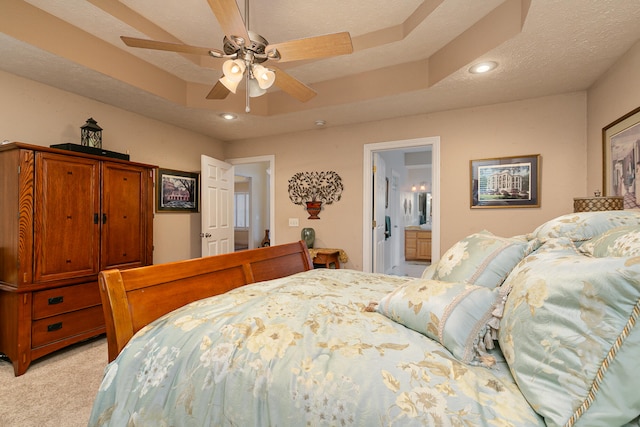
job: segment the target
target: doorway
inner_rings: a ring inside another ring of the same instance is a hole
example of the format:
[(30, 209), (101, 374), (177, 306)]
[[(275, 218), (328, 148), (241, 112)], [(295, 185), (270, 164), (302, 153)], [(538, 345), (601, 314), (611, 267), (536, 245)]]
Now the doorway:
[[(400, 241), (404, 241), (403, 227), (397, 225), (402, 223), (399, 215), (401, 203), (399, 199), (402, 192), (401, 186), (407, 182), (400, 183), (396, 175), (399, 171), (386, 166), (387, 177), (391, 180), (389, 190), (386, 194), (381, 194), (379, 188), (376, 191), (376, 178), (374, 172), (374, 166), (379, 156), (388, 157), (392, 154), (396, 155), (414, 151), (429, 151), (431, 155), (431, 170), (429, 218), (432, 238), (431, 251), (431, 258), (432, 262), (438, 261), (440, 253), (440, 137), (423, 138), (368, 144), (364, 145), (363, 176), (363, 272), (386, 272), (380, 270), (380, 256), (387, 260), (385, 269), (400, 259), (399, 253)], [(375, 218), (384, 218), (385, 224), (391, 223), (389, 231), (392, 238), (394, 234), (398, 239), (393, 240), (387, 245), (381, 245), (388, 249), (389, 254), (379, 253), (380, 242), (376, 242), (376, 229), (379, 221), (375, 222)], [(391, 197), (386, 205), (384, 216), (379, 212), (381, 203), (376, 203), (376, 198)], [(417, 185), (423, 184), (420, 180)], [(392, 217), (387, 220), (386, 216)]]
[[(275, 167), (275, 156), (271, 155), (229, 159), (225, 160), (234, 166), (235, 172), (235, 182), (242, 182), (247, 183), (239, 186), (239, 192), (248, 194), (246, 204), (249, 208), (249, 217), (243, 228), (246, 228), (246, 249), (256, 248), (267, 244), (275, 245), (276, 236), (274, 206), (274, 194), (273, 190), (275, 183), (274, 173)], [(233, 197), (241, 197), (235, 193)]]

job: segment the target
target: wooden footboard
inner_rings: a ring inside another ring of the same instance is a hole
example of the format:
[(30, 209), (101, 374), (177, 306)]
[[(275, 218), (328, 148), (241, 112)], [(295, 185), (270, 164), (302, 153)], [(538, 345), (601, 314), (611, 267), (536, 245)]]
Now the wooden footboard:
[(114, 269), (99, 272), (99, 285), (106, 324), (109, 360), (112, 361), (136, 332), (152, 321), (171, 311), (196, 300), (223, 293), (246, 284), (273, 279), (312, 269), (313, 265), (306, 244), (302, 241), (293, 243), (214, 256), (123, 270)]

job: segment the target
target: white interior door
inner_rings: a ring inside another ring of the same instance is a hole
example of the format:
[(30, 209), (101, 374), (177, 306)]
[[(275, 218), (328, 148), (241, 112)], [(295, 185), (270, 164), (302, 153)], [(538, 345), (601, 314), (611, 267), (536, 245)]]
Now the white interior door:
[(233, 199), (234, 193), (234, 167), (230, 164), (201, 154), (201, 223), (202, 257), (232, 252), (234, 248)]
[(385, 242), (385, 219), (386, 177), (385, 164), (384, 160), (378, 153), (374, 153), (373, 162), (373, 217), (374, 221), (373, 234), (373, 273), (385, 273), (384, 262), (385, 256), (384, 252)]

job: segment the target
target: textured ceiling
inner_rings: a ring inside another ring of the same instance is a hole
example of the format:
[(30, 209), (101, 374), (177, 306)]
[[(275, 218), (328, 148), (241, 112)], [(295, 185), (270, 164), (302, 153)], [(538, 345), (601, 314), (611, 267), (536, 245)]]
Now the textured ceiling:
[[(0, 16), (0, 69), (226, 141), (311, 129), (318, 118), (333, 126), (501, 102), (586, 89), (640, 38), (640, 0), (407, 0), (392, 2), (385, 0), (325, 0), (321, 1), (259, 0), (250, 1), (249, 28), (273, 43), (348, 30), (354, 42), (354, 54), (308, 62), (282, 64), (282, 68), (317, 91), (319, 96), (303, 104), (274, 89), (261, 98), (252, 99), (252, 113), (244, 113), (244, 96), (240, 92), (222, 101), (203, 99), (221, 74), (219, 61), (175, 53), (129, 48), (118, 39), (122, 35), (221, 49), (223, 34), (206, 0), (1, 0), (3, 11)], [(473, 75), (467, 72), (470, 65), (481, 60), (494, 60), (501, 65), (489, 75)], [(240, 116), (236, 122), (223, 122), (218, 113), (235, 110)], [(245, 2), (238, 0), (239, 9), (244, 16)]]

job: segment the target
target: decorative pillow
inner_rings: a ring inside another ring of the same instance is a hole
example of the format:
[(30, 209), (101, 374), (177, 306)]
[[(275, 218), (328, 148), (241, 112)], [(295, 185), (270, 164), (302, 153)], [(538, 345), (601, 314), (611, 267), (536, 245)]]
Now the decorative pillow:
[(530, 238), (537, 238), (544, 242), (550, 238), (567, 237), (576, 242), (583, 242), (601, 234), (610, 229), (621, 226), (630, 225), (640, 225), (640, 211), (629, 211), (619, 210), (617, 211), (583, 212), (563, 215), (546, 222), (535, 229)]
[(437, 266), (437, 264), (431, 264), (427, 267), (426, 267), (421, 276), (421, 279), (427, 280), (432, 279), (434, 274), (435, 274), (435, 270)]
[(452, 246), (435, 265), (432, 279), (451, 282), (464, 282), (490, 288), (500, 286), (506, 277), (517, 264), (521, 260), (539, 246), (538, 240), (529, 241), (522, 237), (505, 238), (497, 236), (485, 230), (466, 237)]
[(390, 319), (441, 343), (456, 357), (464, 363), (491, 366), (496, 360), (486, 352), (493, 347), (493, 339), (497, 338), (496, 329), (499, 325), (499, 319), (493, 319), (493, 313), (498, 305), (505, 304), (498, 288), (493, 290), (480, 286), (431, 280), (417, 280), (401, 285), (382, 299), (377, 306), (377, 311)]
[(522, 393), (549, 426), (605, 426), (622, 425), (640, 414), (640, 394), (637, 389), (640, 379), (638, 356), (640, 352), (640, 328), (636, 323), (640, 314), (640, 258), (593, 258), (577, 254), (567, 238), (550, 241), (516, 267), (502, 287), (511, 288), (500, 325), (499, 341), (501, 350)]
[(632, 225), (613, 228), (594, 238), (587, 241), (580, 246), (580, 251), (588, 255), (599, 257), (619, 257), (640, 256), (640, 226)]

